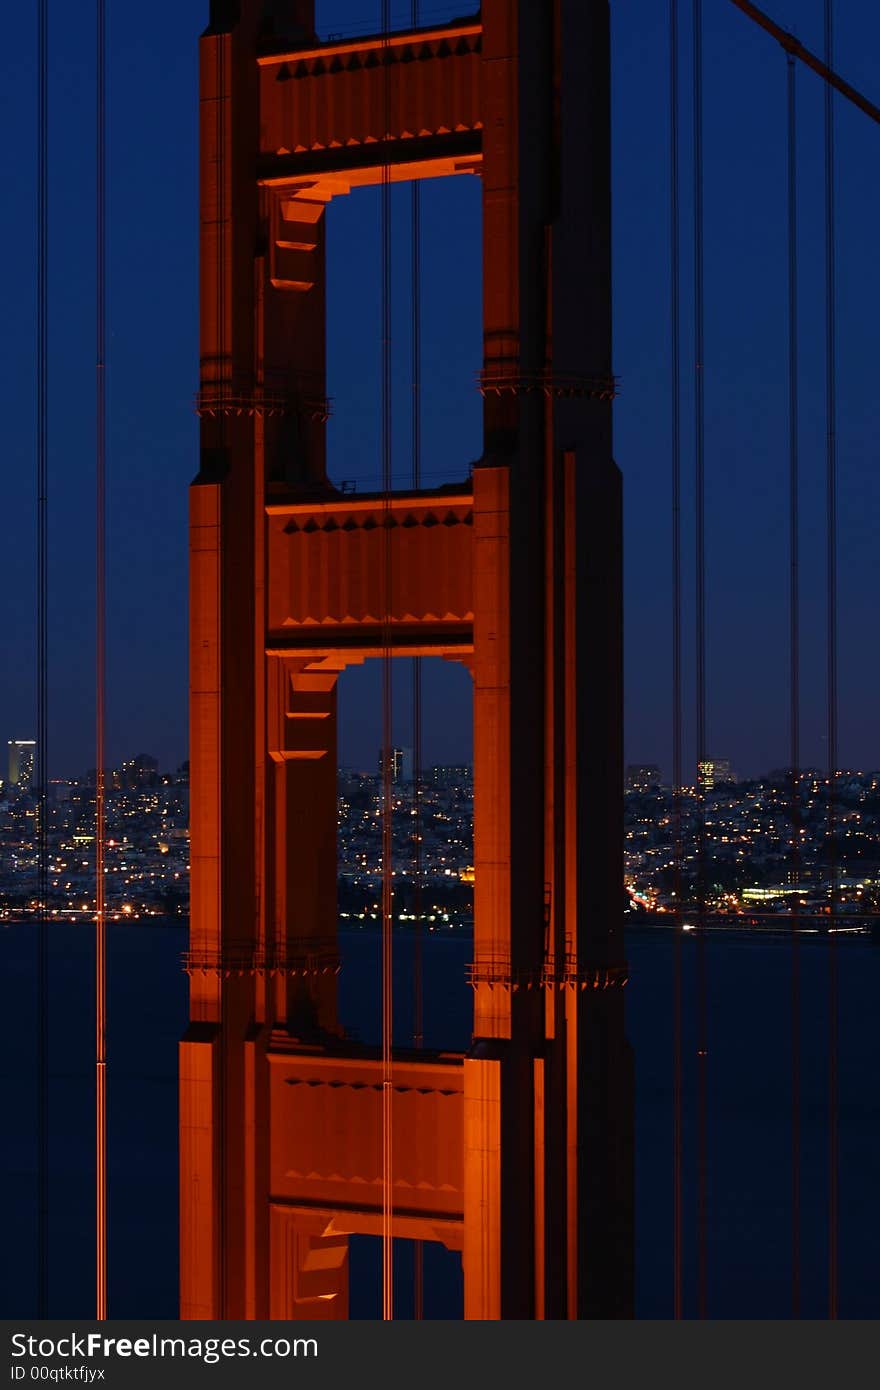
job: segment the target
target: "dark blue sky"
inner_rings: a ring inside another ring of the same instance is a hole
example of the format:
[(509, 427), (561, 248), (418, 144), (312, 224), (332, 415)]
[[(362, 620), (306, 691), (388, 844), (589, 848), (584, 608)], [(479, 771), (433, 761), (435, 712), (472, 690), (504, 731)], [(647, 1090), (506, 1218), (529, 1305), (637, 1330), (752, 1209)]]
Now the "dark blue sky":
[[(109, 757), (114, 763), (140, 749), (172, 766), (186, 755), (186, 488), (197, 467), (197, 37), (206, 20), (207, 0), (154, 0), (148, 9), (109, 0), (110, 134)], [(784, 762), (787, 748), (786, 351), (784, 57), (727, 0), (704, 0), (709, 749), (746, 773)], [(616, 456), (626, 478), (627, 759), (669, 764), (669, 264), (666, 0), (613, 0), (615, 367), (623, 389), (616, 407)], [(72, 774), (93, 762), (94, 38), (90, 9), (50, 0), (50, 772)], [(876, 392), (880, 130), (838, 101), (841, 764), (880, 765), (875, 709), (879, 406)], [(0, 112), (7, 213), (2, 225), (4, 332), (0, 338), (0, 445), (3, 459), (0, 739), (31, 736), (34, 726), (34, 14), (15, 6), (5, 18)], [(424, 185), (424, 471), (427, 480), (460, 474), (480, 450), (479, 186), (474, 178)], [(805, 760), (824, 761), (822, 84), (800, 71), (801, 431), (803, 464), (803, 742)], [(336, 479), (375, 480), (379, 471), (379, 199), (374, 189), (332, 204), (328, 228), (330, 465)], [(425, 683), (425, 750), (429, 762), (469, 756), (469, 677), (445, 665)], [(408, 192), (395, 190), (396, 471), (408, 475)], [(865, 0), (837, 0), (837, 68), (876, 100), (880, 10)], [(373, 767), (379, 740), (378, 669), (346, 674), (342, 694), (344, 763)], [(690, 126), (682, 117), (684, 382), (690, 386)], [(327, 0), (317, 6), (323, 33), (375, 28), (379, 1)], [(822, 0), (766, 0), (779, 22), (820, 48)], [(408, 695), (402, 672), (396, 738), (408, 742)], [(683, 77), (688, 76), (690, 6), (681, 0)], [(689, 392), (684, 403), (687, 502), (692, 468)], [(441, 20), (465, 8), (423, 0), (424, 18)], [(685, 514), (687, 588), (692, 589), (692, 512)]]

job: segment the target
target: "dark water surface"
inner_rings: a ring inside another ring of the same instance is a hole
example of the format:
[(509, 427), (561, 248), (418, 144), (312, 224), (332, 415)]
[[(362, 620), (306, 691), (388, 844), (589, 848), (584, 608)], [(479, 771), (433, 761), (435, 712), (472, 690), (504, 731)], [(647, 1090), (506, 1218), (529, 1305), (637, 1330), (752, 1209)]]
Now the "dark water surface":
[[(716, 1317), (788, 1317), (791, 1309), (791, 947), (783, 941), (727, 933), (708, 940), (707, 1287), (709, 1315)], [(111, 1241), (111, 1317), (176, 1317), (177, 1281), (177, 1042), (186, 1022), (186, 979), (179, 968), (186, 932), (177, 926), (133, 925), (109, 929), (109, 1094)], [(80, 924), (51, 927), (50, 1314), (85, 1319), (93, 1312), (93, 932)], [(880, 1123), (876, 1092), (880, 1063), (880, 949), (863, 938), (838, 938), (839, 994), (840, 1316), (873, 1319), (880, 1315), (877, 1257), (880, 1240)], [(672, 935), (661, 928), (628, 932), (628, 1031), (636, 1066), (636, 1253), (638, 1317), (670, 1317), (672, 1312)], [(37, 1013), (34, 927), (16, 924), (0, 929), (0, 1067), (3, 1222), (0, 1316), (33, 1316), (36, 1295), (35, 1104)], [(828, 943), (814, 936), (801, 946), (801, 1257), (802, 1317), (826, 1316), (828, 1280)], [(429, 935), (425, 948), (425, 1044), (460, 1049), (469, 1042), (471, 998), (464, 976), (471, 945), (465, 937)], [(685, 1312), (695, 1313), (696, 1230), (695, 941), (683, 942), (685, 1003)], [(341, 1007), (345, 1023), (366, 1042), (378, 1038), (379, 945), (372, 933), (342, 935)], [(433, 1245), (426, 1248), (426, 1313), (456, 1317), (461, 1284), (457, 1258)], [(375, 1316), (377, 1242), (352, 1242), (352, 1316)], [(410, 1029), (412, 941), (403, 935), (396, 947), (396, 1034), (407, 1042)], [(399, 1260), (402, 1314), (407, 1308), (407, 1250)]]

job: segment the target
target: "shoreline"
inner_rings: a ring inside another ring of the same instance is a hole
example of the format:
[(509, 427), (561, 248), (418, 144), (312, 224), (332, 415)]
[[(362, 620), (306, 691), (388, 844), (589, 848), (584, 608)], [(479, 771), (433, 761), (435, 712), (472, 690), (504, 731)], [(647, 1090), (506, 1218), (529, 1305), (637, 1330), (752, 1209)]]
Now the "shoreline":
[[(797, 928), (781, 914), (776, 918), (747, 922), (734, 920), (708, 922), (704, 930), (707, 937), (760, 939), (779, 942), (820, 942), (833, 937), (863, 941), (880, 940), (880, 924), (863, 918), (847, 921), (845, 915), (838, 918), (834, 927), (817, 924), (816, 919), (801, 919)], [(107, 917), (108, 925), (128, 928), (188, 930), (189, 916), (171, 917), (160, 914), (125, 915), (115, 913)], [(647, 920), (626, 920), (623, 925), (625, 935), (654, 936), (674, 936), (677, 927), (673, 920), (656, 918)], [(421, 937), (473, 939), (473, 922), (459, 924), (426, 925)], [(381, 927), (374, 921), (360, 925), (345, 920), (337, 925), (339, 934), (382, 936)], [(49, 918), (48, 926), (94, 926), (94, 916), (86, 915), (70, 916), (58, 914)], [(0, 918), (0, 928), (41, 924), (36, 915), (19, 915)], [(697, 923), (689, 921), (681, 929), (682, 940), (698, 940), (701, 934)], [(419, 934), (411, 924), (394, 926), (394, 935), (403, 938), (415, 938)]]

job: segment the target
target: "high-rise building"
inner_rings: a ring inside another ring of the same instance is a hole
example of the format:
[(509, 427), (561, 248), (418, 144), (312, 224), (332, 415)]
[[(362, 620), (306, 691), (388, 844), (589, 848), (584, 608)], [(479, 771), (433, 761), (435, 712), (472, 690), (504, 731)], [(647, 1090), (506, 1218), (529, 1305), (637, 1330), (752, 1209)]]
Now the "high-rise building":
[[(411, 750), (399, 747), (394, 747), (389, 750), (391, 782), (403, 782), (412, 780), (412, 755)], [(378, 755), (378, 771), (380, 777), (384, 777), (385, 766), (384, 757), (384, 750), (380, 749)]]
[(735, 782), (737, 780), (728, 759), (706, 759), (698, 763), (697, 772), (699, 785), (705, 790), (711, 790), (722, 784)]
[(8, 783), (25, 790), (31, 787), (34, 773), (36, 744), (35, 740), (9, 740), (8, 745)]
[(158, 760), (146, 754), (140, 754), (123, 763), (119, 772), (113, 774), (113, 785), (134, 790), (143, 787), (151, 787), (158, 784)]
[(661, 785), (661, 771), (659, 766), (651, 764), (627, 765), (625, 781), (626, 790), (632, 792), (644, 792)]

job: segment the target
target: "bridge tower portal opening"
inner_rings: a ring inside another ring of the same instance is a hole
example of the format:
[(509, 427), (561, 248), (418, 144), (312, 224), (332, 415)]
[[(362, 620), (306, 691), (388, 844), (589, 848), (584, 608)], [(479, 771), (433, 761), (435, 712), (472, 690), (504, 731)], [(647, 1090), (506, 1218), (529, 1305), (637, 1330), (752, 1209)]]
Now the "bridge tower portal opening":
[[(191, 491), (191, 848), (190, 1023), (180, 1049), (181, 1315), (186, 1318), (345, 1318), (348, 1314), (348, 1237), (382, 1232), (381, 1071), (378, 1053), (343, 1036), (336, 1015), (336, 684), (344, 668), (387, 651), (460, 660), (472, 672), (474, 697), (475, 895), (472, 1044), (465, 1054), (398, 1051), (393, 1060), (393, 1235), (461, 1250), (467, 1319), (625, 1317), (632, 1314), (632, 1081), (623, 1017), (622, 848), (621, 495), (611, 451), (609, 42), (607, 0), (487, 0), (473, 19), (368, 39), (316, 41), (310, 1), (215, 0), (201, 47), (201, 459)], [(324, 227), (333, 199), (384, 176), (399, 180), (468, 174), (482, 181), (484, 450), (470, 477), (451, 462), (449, 486), (390, 496), (341, 493), (326, 478)], [(390, 593), (381, 558), (391, 551)]]

